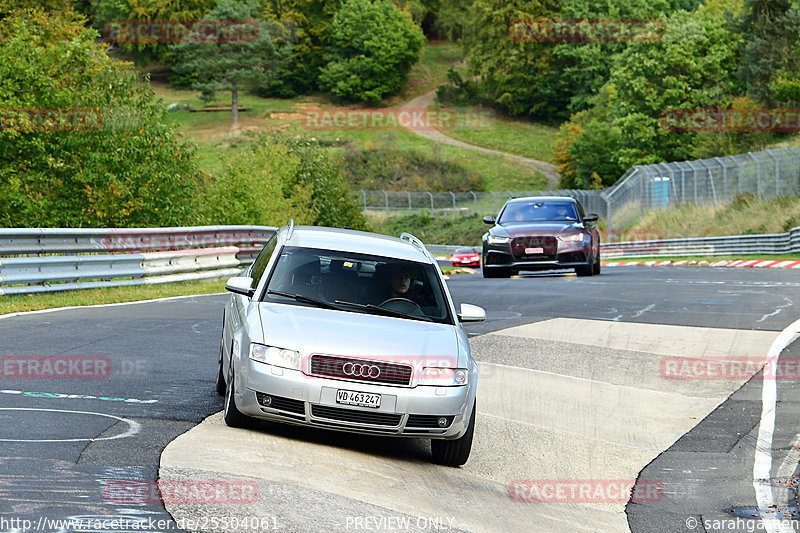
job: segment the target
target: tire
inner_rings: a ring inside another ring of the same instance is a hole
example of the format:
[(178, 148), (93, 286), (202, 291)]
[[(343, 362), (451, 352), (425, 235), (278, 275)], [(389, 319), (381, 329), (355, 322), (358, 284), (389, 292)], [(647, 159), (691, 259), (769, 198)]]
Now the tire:
[(226, 387), (224, 375), (223, 370), (223, 349), (220, 345), (220, 351), (218, 365), (218, 372), (215, 385), (215, 388), (218, 395), (223, 396), (226, 394)]
[(586, 266), (576, 267), (575, 272), (578, 277), (584, 277), (591, 276), (594, 271), (594, 265), (588, 265)]
[(593, 268), (593, 274), (596, 275), (600, 275), (601, 271), (601, 260), (599, 252), (598, 253), (596, 257), (596, 261)]
[(457, 439), (452, 440), (432, 439), (431, 444), (433, 462), (444, 466), (457, 467), (466, 463), (469, 457), (472, 445), (475, 424), (476, 412), (476, 404), (474, 403), (467, 430), (463, 436)]
[(240, 412), (236, 406), (234, 396), (235, 376), (233, 364), (231, 361), (230, 378), (227, 384), (225, 395), (224, 409), (223, 416), (225, 424), (230, 427), (241, 428), (248, 427), (250, 418)]

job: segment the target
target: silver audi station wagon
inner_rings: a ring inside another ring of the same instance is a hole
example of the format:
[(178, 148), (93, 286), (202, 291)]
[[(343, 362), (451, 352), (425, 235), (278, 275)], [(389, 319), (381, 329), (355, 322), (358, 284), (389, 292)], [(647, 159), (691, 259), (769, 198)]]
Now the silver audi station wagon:
[(242, 276), (230, 279), (225, 288), (233, 293), (224, 313), (216, 391), (225, 396), (224, 419), (228, 426), (243, 427), (253, 418), (359, 433), (431, 439), (433, 461), (448, 466), (461, 466), (469, 458), (475, 425), (477, 370), (461, 323), (486, 319), (483, 308), (467, 304), (455, 307), (435, 259), (418, 239), (405, 233), (398, 238), (345, 229), (297, 226), (292, 223), (279, 229)]

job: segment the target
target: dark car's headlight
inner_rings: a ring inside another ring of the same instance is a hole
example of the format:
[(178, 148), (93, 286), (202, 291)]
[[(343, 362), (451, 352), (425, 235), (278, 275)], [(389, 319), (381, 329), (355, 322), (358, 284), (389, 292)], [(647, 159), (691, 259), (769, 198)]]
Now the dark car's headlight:
[(249, 356), (252, 360), (284, 368), (296, 370), (300, 370), (300, 355), (297, 351), (285, 349), (253, 343), (251, 343)]
[(486, 241), (490, 244), (505, 244), (509, 242), (510, 241), (510, 237), (501, 237), (490, 235), (489, 235)]
[(574, 243), (578, 243), (582, 242), (584, 238), (584, 234), (580, 233), (575, 234), (557, 235), (557, 239), (563, 242)]

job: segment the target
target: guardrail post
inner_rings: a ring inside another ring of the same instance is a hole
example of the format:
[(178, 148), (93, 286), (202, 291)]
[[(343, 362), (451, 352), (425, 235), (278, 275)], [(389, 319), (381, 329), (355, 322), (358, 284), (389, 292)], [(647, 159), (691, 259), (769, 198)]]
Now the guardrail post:
[(452, 201), (453, 205), (454, 215), (456, 214), (456, 199), (455, 194), (451, 191), (450, 190), (450, 194), (452, 197)]
[(478, 212), (477, 207), (477, 196), (475, 192), (473, 191), (469, 191), (472, 195), (473, 197), (474, 211), (477, 215)]
[(367, 198), (366, 191), (362, 189), (363, 190), (360, 190), (363, 196), (364, 207), (364, 211), (367, 211)]
[(389, 212), (389, 207), (388, 192), (386, 191), (381, 191), (384, 193), (385, 197), (385, 207), (386, 213), (388, 216)]
[(431, 217), (435, 216), (434, 215), (434, 199), (432, 193), (428, 191), (427, 194), (428, 194), (430, 198), (431, 208)]
[(409, 214), (412, 214), (412, 206), (411, 195), (409, 191), (407, 191), (408, 200)]

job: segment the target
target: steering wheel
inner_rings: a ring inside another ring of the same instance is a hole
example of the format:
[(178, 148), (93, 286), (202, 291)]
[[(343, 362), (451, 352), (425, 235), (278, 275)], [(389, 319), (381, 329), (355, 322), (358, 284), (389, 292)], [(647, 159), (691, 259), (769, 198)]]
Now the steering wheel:
[(383, 307), (408, 314), (419, 316), (425, 316), (425, 315), (421, 307), (415, 302), (407, 298), (399, 297), (394, 297), (386, 300), (379, 305)]

